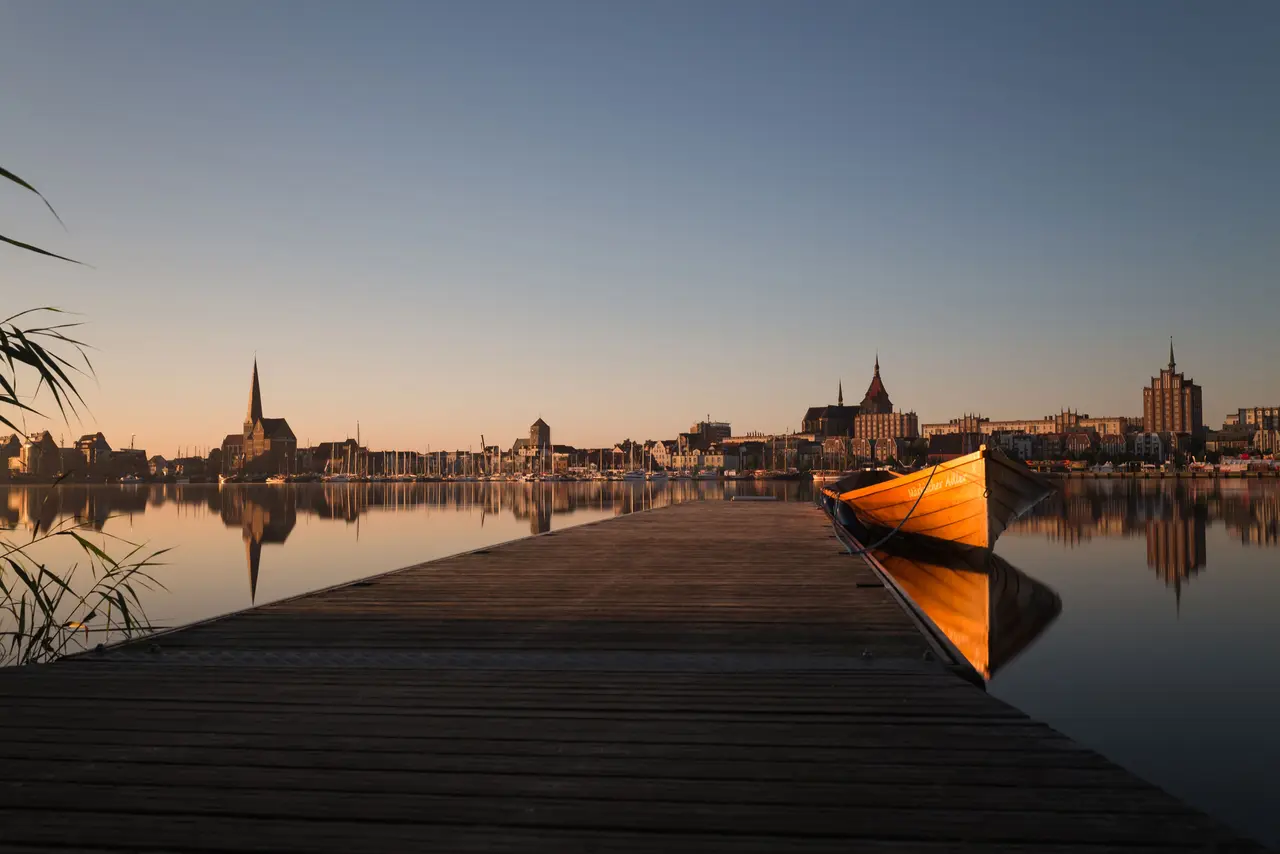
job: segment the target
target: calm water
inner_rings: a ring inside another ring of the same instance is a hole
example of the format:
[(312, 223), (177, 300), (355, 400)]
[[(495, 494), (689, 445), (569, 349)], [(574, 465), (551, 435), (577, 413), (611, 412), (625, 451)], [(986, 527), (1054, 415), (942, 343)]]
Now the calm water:
[[(997, 549), (1004, 588), (1020, 591), (989, 614), (992, 630), (974, 664), (990, 674), (989, 691), (1264, 842), (1280, 845), (1280, 793), (1268, 773), (1280, 767), (1280, 668), (1273, 662), (1275, 606), (1280, 599), (1280, 485), (1272, 481), (1078, 481), (1067, 481), (1064, 493), (1004, 534)], [(175, 550), (157, 574), (169, 591), (147, 596), (148, 616), (159, 626), (178, 625), (469, 549), (652, 507), (724, 497), (727, 492), (764, 492), (792, 500), (809, 500), (807, 484), (675, 483), (244, 486), (61, 487), (51, 502), (48, 487), (0, 488), (0, 525), (16, 538), (38, 518), (77, 517), (88, 529)], [(43, 552), (52, 565), (66, 565), (75, 544), (58, 543), (65, 553)]]
[(1273, 481), (1165, 481), (1067, 480), (1062, 497), (1042, 506), (999, 539), (996, 553), (1061, 596), (1061, 613), (1021, 655), (993, 675), (989, 691), (1268, 845), (1280, 845), (1280, 789), (1274, 777), (1280, 766), (1280, 666), (1277, 662), (1276, 614), (1280, 593), (1280, 485)]

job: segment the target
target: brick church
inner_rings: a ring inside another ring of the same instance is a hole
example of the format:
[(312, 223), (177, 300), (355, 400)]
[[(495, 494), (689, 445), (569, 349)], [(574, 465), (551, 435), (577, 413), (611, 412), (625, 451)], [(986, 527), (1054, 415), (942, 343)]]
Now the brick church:
[(261, 395), (256, 358), (254, 362), (248, 410), (241, 434), (229, 434), (222, 443), (224, 465), (228, 470), (264, 473), (294, 473), (296, 466), (297, 439), (285, 418), (268, 418), (263, 416)]

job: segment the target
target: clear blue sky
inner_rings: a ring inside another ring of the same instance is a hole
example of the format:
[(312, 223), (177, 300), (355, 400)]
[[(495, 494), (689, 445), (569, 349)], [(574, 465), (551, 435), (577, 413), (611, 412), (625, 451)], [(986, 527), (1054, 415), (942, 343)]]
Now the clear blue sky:
[(999, 417), (1036, 417), (1068, 405), (1096, 415), (1141, 413), (1141, 385), (1166, 362), (1168, 335), (1176, 336), (1179, 364), (1203, 386), (1211, 425), (1233, 406), (1280, 404), (1280, 335), (1280, 4), (1273, 2), (874, 3), (692, 2), (601, 3), (33, 2), (0, 2), (1, 163), (41, 186), (68, 224), (65, 234), (32, 197), (0, 187), (0, 231), (92, 262), (86, 270), (0, 248), (0, 303), (5, 309), (49, 302), (85, 314), (101, 383), (88, 394), (96, 418), (83, 425), (167, 455), (180, 445), (213, 445), (242, 421), (254, 351), (260, 359), (266, 414), (288, 417), (300, 440), (325, 441), (361, 430), (374, 447), (508, 443), (541, 414), (559, 441), (588, 446), (624, 437), (669, 437), (706, 413), (745, 429), (797, 429), (805, 406), (833, 401), (838, 378), (853, 399), (865, 389), (876, 349), (894, 402), (934, 421), (975, 409)]

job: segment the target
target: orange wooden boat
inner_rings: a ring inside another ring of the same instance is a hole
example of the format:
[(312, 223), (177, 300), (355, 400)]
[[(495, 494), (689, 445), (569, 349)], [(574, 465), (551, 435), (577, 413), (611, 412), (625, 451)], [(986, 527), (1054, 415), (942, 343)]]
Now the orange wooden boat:
[(882, 569), (919, 610), (925, 614), (984, 679), (990, 679), (997, 670), (1017, 656), (1055, 620), (1061, 611), (1061, 600), (1055, 592), (1041, 582), (1032, 579), (990, 551), (956, 550), (902, 541), (871, 553)]
[(843, 503), (867, 526), (884, 529), (899, 528), (900, 532), (978, 548), (991, 548), (1009, 523), (1055, 491), (1051, 482), (995, 449), (982, 445), (977, 452), (902, 476), (891, 472), (863, 472), (824, 491), (826, 495)]

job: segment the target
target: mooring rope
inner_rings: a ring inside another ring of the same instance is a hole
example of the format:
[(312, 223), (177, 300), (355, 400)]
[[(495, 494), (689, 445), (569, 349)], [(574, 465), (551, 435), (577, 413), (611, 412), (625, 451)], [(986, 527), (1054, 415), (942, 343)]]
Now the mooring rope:
[[(867, 554), (874, 550), (879, 548), (900, 532), (902, 528), (914, 513), (923, 497), (926, 493), (933, 478), (942, 463), (937, 463), (933, 468), (923, 488), (908, 512), (898, 524), (892, 530), (876, 543), (855, 550), (843, 539), (839, 537), (839, 525), (834, 512), (831, 514), (833, 527), (838, 539), (850, 554), (855, 556)], [(838, 492), (834, 497), (837, 502), (841, 501)]]

